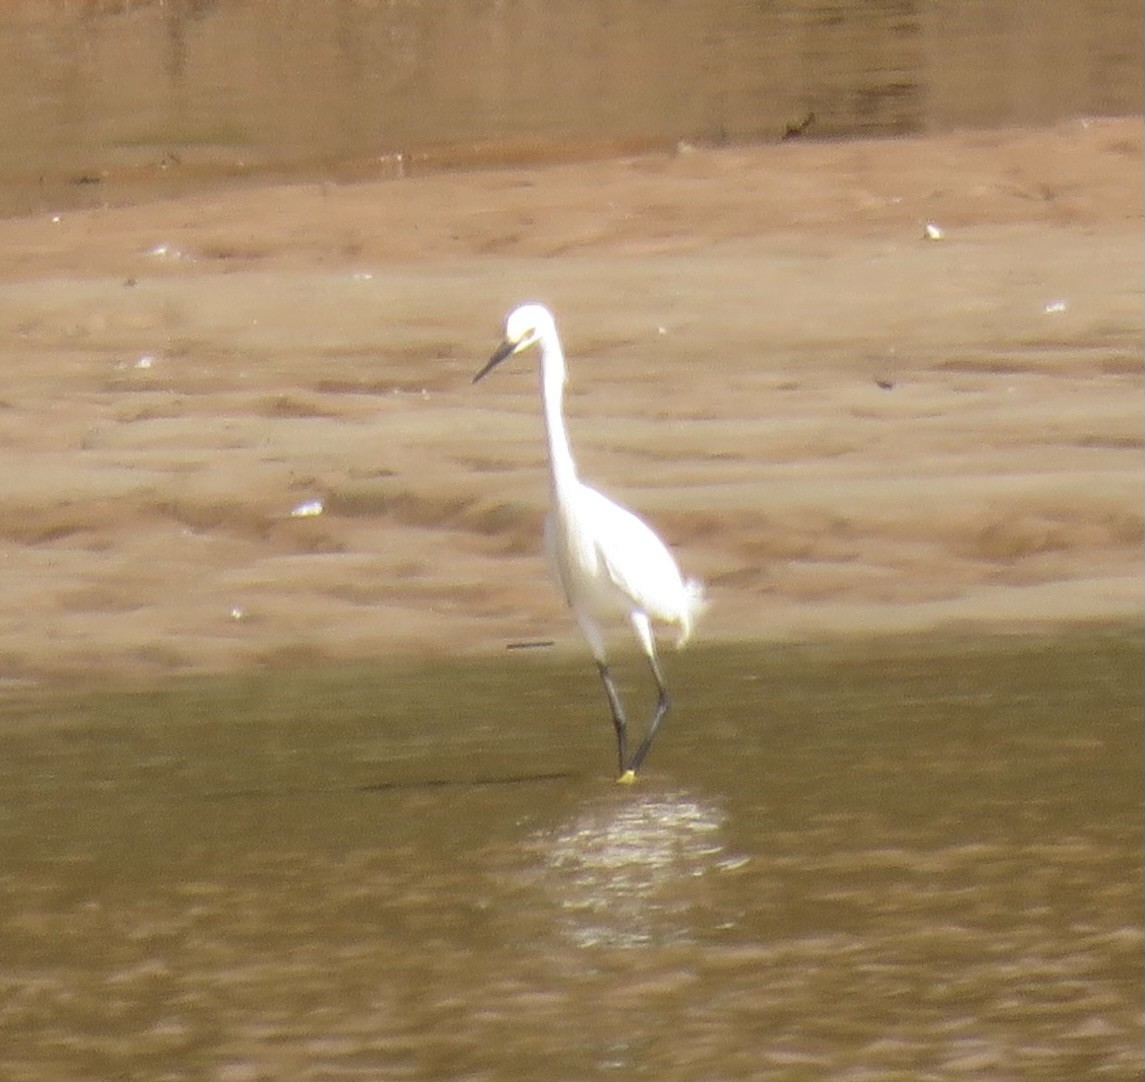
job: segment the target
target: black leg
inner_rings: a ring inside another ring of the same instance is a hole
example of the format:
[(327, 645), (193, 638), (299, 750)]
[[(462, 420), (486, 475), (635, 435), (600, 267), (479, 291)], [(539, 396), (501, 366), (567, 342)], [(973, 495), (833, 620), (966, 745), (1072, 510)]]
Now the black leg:
[(598, 668), (609, 703), (617, 738), (619, 769), (621, 774), (625, 774), (627, 755), (627, 723), (620, 700), (607, 665), (602, 661), (597, 661)]
[(629, 764), (629, 770), (634, 773), (640, 769), (651, 747), (660, 725), (670, 706), (670, 698), (661, 672), (655, 656), (651, 655), (648, 659), (658, 686), (658, 702), (653, 716), (647, 730), (646, 734)]

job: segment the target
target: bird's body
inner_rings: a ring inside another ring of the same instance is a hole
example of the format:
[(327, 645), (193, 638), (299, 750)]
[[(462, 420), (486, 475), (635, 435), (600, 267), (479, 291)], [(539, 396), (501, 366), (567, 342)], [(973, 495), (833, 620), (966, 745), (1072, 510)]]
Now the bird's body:
[(578, 485), (565, 507), (552, 510), (545, 520), (545, 549), (552, 573), (578, 619), (604, 623), (639, 612), (658, 622), (676, 626), (678, 646), (690, 637), (695, 607), (694, 589), (685, 583), (667, 547), (638, 516), (584, 483)]
[[(504, 343), (475, 378), (475, 382), (506, 358), (534, 344), (540, 345), (542, 402), (548, 446), (552, 508), (545, 522), (545, 548), (551, 569), (593, 653), (605, 687), (617, 736), (621, 780), (631, 781), (644, 760), (670, 702), (656, 656), (652, 621), (673, 625), (677, 630), (677, 646), (685, 644), (704, 602), (701, 584), (684, 580), (668, 548), (642, 519), (579, 480), (564, 424), (562, 401), (567, 372), (553, 315), (541, 305), (531, 304), (516, 308), (507, 319)], [(627, 723), (607, 665), (604, 629), (608, 623), (627, 617), (656, 678), (659, 691), (658, 705), (642, 742), (631, 760), (627, 754)]]

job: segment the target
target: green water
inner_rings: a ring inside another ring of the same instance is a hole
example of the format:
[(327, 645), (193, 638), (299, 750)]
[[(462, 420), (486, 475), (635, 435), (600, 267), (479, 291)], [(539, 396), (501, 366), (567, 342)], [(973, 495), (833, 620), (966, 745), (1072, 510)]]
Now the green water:
[[(1142, 655), (1140, 631), (1109, 628), (1041, 638), (910, 638), (821, 644), (698, 649), (665, 659), (677, 704), (636, 787), (612, 784), (614, 746), (602, 695), (588, 658), (519, 653), (491, 660), (190, 681), (155, 691), (9, 694), (0, 710), (0, 1077), (16, 1079), (569, 1079), (627, 1076), (667, 1079), (1139, 1078), (1142, 1070)], [(646, 694), (643, 672), (621, 666), (630, 696)]]
[(328, 0), (215, 0), (186, 3), (0, 4), (0, 213), (49, 212), (176, 193), (258, 170), (301, 171), (302, 175), (403, 177), (452, 162), (511, 160), (532, 154), (574, 155), (605, 146), (666, 149), (680, 140), (696, 143), (775, 141), (789, 134), (831, 138), (1051, 123), (1078, 117), (1139, 114), (1142, 107), (1142, 9), (1130, 0), (1105, 0), (1097, 7), (1058, 0), (1016, 5), (1005, 0), (894, 2), (693, 0), (685, 5), (633, 0), (622, 5), (559, 0), (534, 5), (485, 0), (464, 4)]

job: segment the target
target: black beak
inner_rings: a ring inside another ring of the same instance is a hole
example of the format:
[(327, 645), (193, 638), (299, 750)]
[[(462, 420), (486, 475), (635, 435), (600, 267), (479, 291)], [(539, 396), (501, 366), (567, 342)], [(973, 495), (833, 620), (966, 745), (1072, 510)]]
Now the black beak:
[(518, 344), (506, 339), (501, 344), (487, 363), (473, 378), (473, 384), (477, 383), (495, 367), (516, 351)]

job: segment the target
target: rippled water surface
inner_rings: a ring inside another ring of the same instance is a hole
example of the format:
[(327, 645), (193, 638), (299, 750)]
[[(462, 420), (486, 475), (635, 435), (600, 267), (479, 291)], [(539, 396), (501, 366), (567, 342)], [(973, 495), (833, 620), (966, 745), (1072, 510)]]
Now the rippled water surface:
[(771, 141), (800, 132), (815, 137), (909, 133), (968, 127), (1041, 124), (1078, 116), (1138, 114), (1142, 107), (1142, 9), (1134, 0), (1103, 0), (1099, 3), (926, 0), (775, 0), (689, 0), (685, 3), (488, 0), (446, 5), (418, 0), (142, 0), (76, 3), (11, 0), (0, 8), (0, 214), (117, 202), (196, 188), (204, 179), (272, 168), (328, 175), (396, 176), (457, 163), (583, 155), (591, 151), (669, 147), (677, 142)]
[[(515, 652), (493, 661), (200, 681), (153, 692), (86, 694), (9, 693), (0, 715), (0, 1076), (13, 1079), (565, 1079), (632, 1076), (662, 1079), (1139, 1079), (1141, 1071), (1141, 647), (1138, 633), (1109, 630), (1038, 639), (905, 639), (835, 645), (702, 649), (666, 659), (678, 706), (636, 787), (612, 784), (612, 733), (587, 659)], [(638, 700), (644, 675), (634, 667), (625, 680)]]

